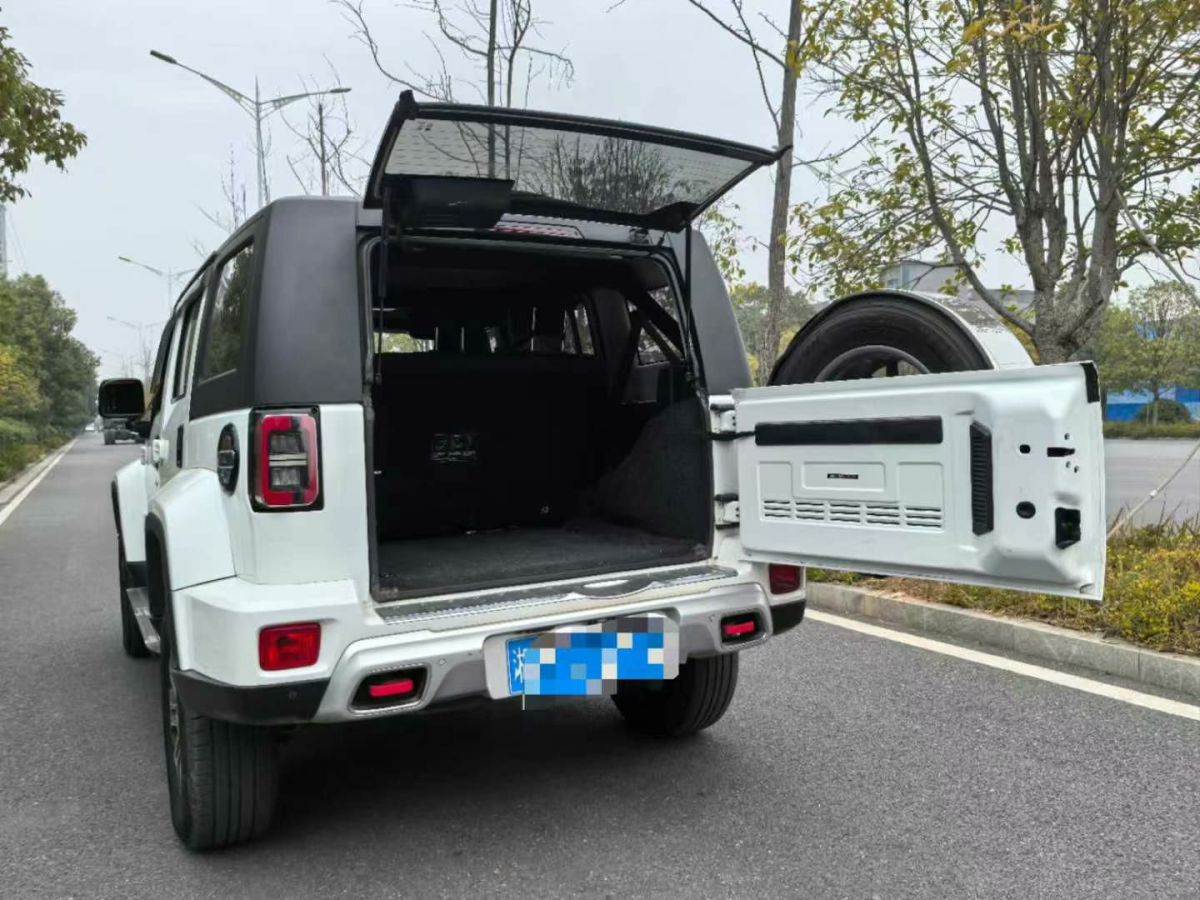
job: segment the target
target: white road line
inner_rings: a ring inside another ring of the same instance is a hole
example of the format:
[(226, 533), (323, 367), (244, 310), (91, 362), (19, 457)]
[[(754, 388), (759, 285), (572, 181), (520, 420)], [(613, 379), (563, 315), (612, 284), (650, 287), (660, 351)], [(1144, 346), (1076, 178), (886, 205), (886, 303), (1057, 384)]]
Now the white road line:
[(58, 454), (55, 458), (50, 461), (35, 478), (28, 484), (5, 506), (0, 511), (0, 527), (4, 524), (8, 518), (16, 509), (33, 491), (74, 445), (77, 439), (72, 439)]
[(952, 644), (885, 628), (836, 615), (810, 609), (805, 618), (864, 634), (1017, 674), (1183, 718), (1200, 721), (1200, 706), (1180, 702), (1063, 672)]

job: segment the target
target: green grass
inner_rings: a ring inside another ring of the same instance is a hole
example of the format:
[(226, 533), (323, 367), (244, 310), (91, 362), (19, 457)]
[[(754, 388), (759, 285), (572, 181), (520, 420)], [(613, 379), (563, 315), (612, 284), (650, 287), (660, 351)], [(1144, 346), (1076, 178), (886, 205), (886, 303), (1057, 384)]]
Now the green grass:
[(5, 433), (4, 429), (0, 428), (0, 483), (7, 481), (28, 465), (36, 461), (50, 451), (63, 444), (68, 437), (64, 434), (52, 434), (39, 436), (34, 434), (19, 436)]
[(1058, 626), (1104, 634), (1157, 650), (1200, 655), (1200, 521), (1182, 523), (1166, 522), (1123, 530), (1109, 542), (1104, 600), (1100, 603), (960, 585), (814, 570), (808, 574), (812, 580), (854, 583), (873, 589), (898, 592), (911, 597), (1003, 615), (1030, 618)]
[(1103, 422), (1104, 436), (1108, 438), (1150, 439), (1157, 438), (1185, 438), (1200, 439), (1200, 422), (1187, 422), (1153, 425), (1129, 421), (1119, 422)]

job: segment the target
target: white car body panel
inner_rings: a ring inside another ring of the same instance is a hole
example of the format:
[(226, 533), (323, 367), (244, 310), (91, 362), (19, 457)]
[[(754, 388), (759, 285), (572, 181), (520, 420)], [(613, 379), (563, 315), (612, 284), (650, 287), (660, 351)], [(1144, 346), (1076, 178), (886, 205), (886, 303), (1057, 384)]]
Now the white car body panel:
[[(741, 544), (749, 559), (929, 578), (1098, 599), (1103, 589), (1105, 548), (1103, 444), (1100, 403), (1089, 399), (1088, 370), (1077, 363), (1054, 366), (747, 389), (734, 392), (737, 458)], [(994, 523), (990, 532), (973, 534), (970, 426), (975, 421), (990, 431)], [(895, 421), (939, 421), (938, 441), (922, 443), (871, 443), (870, 434)], [(1056, 547), (1056, 508), (1080, 511), (1080, 539), (1068, 547)], [(771, 445), (762, 426), (820, 423), (791, 445)], [(844, 425), (860, 426), (866, 439), (851, 443), (831, 443), (819, 432)], [(1019, 504), (1032, 504), (1030, 518), (1018, 515)]]

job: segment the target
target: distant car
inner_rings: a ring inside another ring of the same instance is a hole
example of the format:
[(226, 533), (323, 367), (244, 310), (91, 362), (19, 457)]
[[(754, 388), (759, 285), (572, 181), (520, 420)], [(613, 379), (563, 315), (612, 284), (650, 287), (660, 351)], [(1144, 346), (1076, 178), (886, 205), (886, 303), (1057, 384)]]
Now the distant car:
[(94, 423), (89, 423), (82, 429), (86, 432), (96, 432), (96, 427)]
[[(1098, 380), (1091, 363), (1033, 367), (1010, 332), (983, 311), (971, 322), (928, 295), (877, 291), (833, 304), (798, 335), (777, 368), (788, 384), (753, 388), (730, 297), (694, 220), (726, 190), (779, 153), (662, 129), (543, 113), (417, 102), (404, 94), (387, 127), (365, 199), (277, 199), (243, 223), (187, 284), (162, 334), (147, 401), (141, 380), (116, 378), (99, 386), (100, 414), (145, 428), (147, 451), (117, 471), (112, 485), (124, 650), (133, 657), (161, 653), (162, 718), (172, 823), (188, 848), (207, 849), (255, 837), (269, 824), (279, 782), (279, 736), (298, 726), (401, 716), (474, 698), (608, 693), (634, 729), (676, 738), (714, 725), (734, 697), (740, 654), (798, 625), (805, 611), (804, 564), (1099, 598), (1104, 570), (1104, 476)], [(378, 784), (405, 777), (385, 752), (362, 761)], [(703, 776), (721, 744), (673, 757)], [(772, 675), (765, 658), (750, 685), (761, 688)]]
[(137, 442), (141, 441), (140, 436), (130, 428), (128, 419), (122, 418), (105, 418), (103, 424), (104, 444), (111, 445), (119, 441), (126, 440)]

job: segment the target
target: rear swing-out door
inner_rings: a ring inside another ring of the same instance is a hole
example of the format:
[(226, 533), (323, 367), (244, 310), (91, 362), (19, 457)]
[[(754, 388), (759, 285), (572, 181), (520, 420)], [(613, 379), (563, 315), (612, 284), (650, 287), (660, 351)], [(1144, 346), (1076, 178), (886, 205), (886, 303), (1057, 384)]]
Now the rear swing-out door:
[(505, 213), (578, 219), (676, 231), (683, 228), (733, 186), (760, 166), (774, 164), (782, 152), (678, 131), (586, 117), (514, 109), (449, 103), (420, 103), (406, 90), (395, 106), (374, 160), (364, 199), (366, 207), (388, 206), (401, 227), (489, 228)]
[(741, 544), (748, 559), (943, 580), (1099, 599), (1103, 590), (1105, 547), (1103, 444), (1099, 395), (1094, 366), (1087, 363), (735, 390), (734, 409), (723, 414), (723, 429), (736, 446)]

